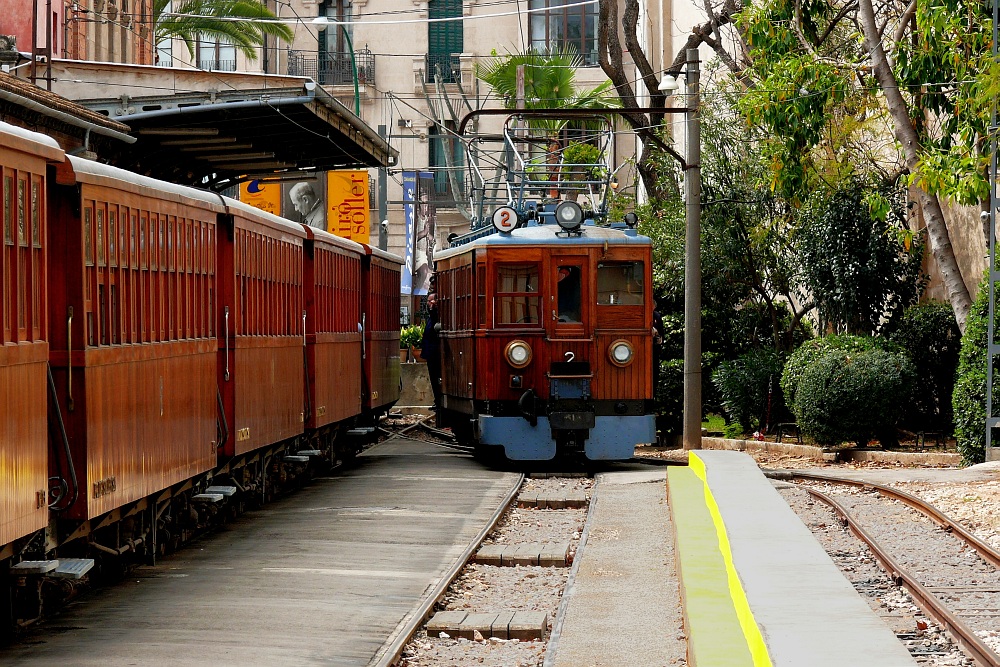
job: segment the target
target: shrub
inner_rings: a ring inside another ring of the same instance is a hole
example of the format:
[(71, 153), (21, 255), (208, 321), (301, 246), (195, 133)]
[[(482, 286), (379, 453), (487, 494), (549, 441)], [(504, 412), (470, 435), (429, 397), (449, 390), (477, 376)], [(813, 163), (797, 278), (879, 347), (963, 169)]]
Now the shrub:
[(795, 350), (789, 357), (785, 364), (781, 379), (781, 387), (788, 407), (794, 406), (796, 398), (796, 389), (805, 371), (817, 360), (833, 350), (841, 350), (848, 353), (855, 353), (871, 350), (880, 345), (885, 345), (880, 339), (849, 335), (830, 335), (807, 341)]
[(683, 430), (683, 359), (672, 359), (661, 363), (654, 395), (657, 429), (662, 434), (680, 434)]
[(962, 339), (951, 306), (942, 302), (909, 307), (903, 314), (897, 326), (889, 335), (890, 340), (900, 345), (911, 361), (916, 373), (915, 387), (913, 397), (904, 411), (903, 422), (910, 430), (950, 433), (953, 428), (952, 398)]
[(912, 388), (914, 372), (905, 353), (877, 349), (873, 345), (870, 349), (854, 352), (838, 349), (828, 349), (817, 355), (809, 366), (803, 369), (794, 393), (793, 412), (803, 433), (822, 445), (831, 446), (846, 441), (852, 441), (863, 445), (876, 436), (884, 445), (895, 441), (894, 429)]
[(783, 357), (774, 349), (756, 349), (748, 352), (733, 360), (722, 362), (712, 374), (712, 380), (720, 396), (720, 401), (729, 421), (738, 423), (745, 433), (764, 427), (774, 419), (768, 419), (773, 414), (778, 414), (782, 409), (778, 380), (782, 375)]
[(986, 352), (988, 333), (988, 286), (985, 281), (980, 286), (979, 293), (967, 318), (965, 331), (962, 338), (957, 375), (952, 397), (953, 417), (958, 451), (968, 466), (985, 460), (986, 387)]

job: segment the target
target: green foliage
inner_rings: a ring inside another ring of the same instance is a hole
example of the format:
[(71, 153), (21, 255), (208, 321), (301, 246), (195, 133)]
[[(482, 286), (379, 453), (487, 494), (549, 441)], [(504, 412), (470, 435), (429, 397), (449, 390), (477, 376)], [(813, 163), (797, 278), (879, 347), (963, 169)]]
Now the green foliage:
[(172, 12), (165, 11), (172, 0), (154, 0), (153, 15), (156, 42), (166, 39), (177, 38), (183, 40), (193, 58), (195, 54), (195, 46), (200, 39), (216, 39), (232, 44), (250, 60), (257, 60), (256, 48), (263, 45), (267, 35), (290, 43), (294, 36), (292, 30), (285, 24), (272, 21), (278, 17), (258, 0), (175, 0)]
[(754, 349), (733, 360), (721, 362), (712, 375), (712, 380), (720, 396), (721, 403), (730, 422), (739, 424), (744, 433), (765, 428), (772, 420), (772, 415), (778, 414), (782, 408), (778, 381), (781, 376), (783, 363), (782, 355), (773, 349)]
[(912, 400), (908, 402), (904, 414), (903, 422), (910, 430), (919, 431), (951, 432), (953, 427), (951, 402), (962, 339), (951, 306), (942, 302), (909, 307), (888, 337), (905, 351), (911, 361), (916, 372), (916, 381)]
[(660, 371), (654, 394), (657, 430), (663, 434), (680, 434), (683, 430), (683, 359), (671, 359), (661, 363)]
[(984, 281), (980, 286), (979, 292), (967, 317), (965, 331), (962, 337), (956, 381), (952, 396), (955, 431), (958, 451), (967, 465), (983, 462), (985, 457), (986, 399), (986, 356), (988, 336), (988, 284)]
[[(801, 211), (795, 242), (805, 282), (818, 307), (821, 330), (830, 327), (842, 332), (872, 335), (887, 325), (891, 328), (906, 307), (916, 302), (923, 285), (920, 269), (922, 246), (918, 243), (907, 248), (897, 231), (904, 227), (893, 222), (903, 219), (904, 204), (900, 190), (873, 193), (861, 183), (848, 182), (832, 193), (816, 192)], [(888, 205), (891, 201), (892, 216), (881, 215)]]
[(842, 351), (850, 355), (882, 348), (892, 352), (901, 350), (885, 339), (851, 335), (828, 335), (809, 340), (796, 349), (786, 360), (782, 374), (780, 385), (788, 405), (794, 405), (798, 386), (809, 367), (833, 351)]
[(901, 415), (913, 385), (914, 372), (906, 354), (874, 348), (852, 353), (842, 349), (825, 349), (802, 370), (796, 387), (792, 407), (797, 423), (804, 434), (823, 446), (833, 446), (849, 440), (863, 446), (877, 436), (883, 445), (895, 443), (894, 428)]
[(424, 326), (416, 324), (401, 328), (400, 337), (400, 349), (419, 346), (422, 341)]

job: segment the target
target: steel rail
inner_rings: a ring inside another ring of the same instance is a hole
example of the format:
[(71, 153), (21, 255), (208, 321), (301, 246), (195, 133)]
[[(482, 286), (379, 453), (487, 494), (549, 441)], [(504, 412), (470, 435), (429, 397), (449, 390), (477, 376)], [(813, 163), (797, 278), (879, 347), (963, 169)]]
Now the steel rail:
[(839, 502), (817, 490), (807, 488), (808, 493), (833, 508), (854, 534), (870, 548), (876, 559), (894, 580), (896, 584), (906, 589), (921, 608), (926, 613), (951, 632), (961, 649), (971, 658), (983, 667), (997, 667), (1000, 663), (1000, 656), (995, 652), (976, 635), (973, 630), (952, 613), (940, 600), (899, 564), (896, 560), (880, 547), (875, 539), (862, 528)]
[(955, 534), (972, 546), (982, 558), (1000, 569), (1000, 553), (965, 528), (932, 505), (915, 496), (891, 487), (875, 483), (836, 477), (789, 471), (789, 478), (849, 485), (865, 489), (873, 489), (886, 496), (901, 502), (923, 514), (936, 523), (944, 530)]
[(369, 663), (368, 667), (392, 667), (401, 657), (406, 644), (417, 631), (420, 626), (429, 616), (435, 604), (447, 591), (484, 539), (492, 532), (516, 497), (524, 481), (524, 475), (520, 474), (512, 489), (507, 493), (490, 520), (441, 578), (410, 618), (403, 620), (397, 627), (395, 638), (380, 649)]

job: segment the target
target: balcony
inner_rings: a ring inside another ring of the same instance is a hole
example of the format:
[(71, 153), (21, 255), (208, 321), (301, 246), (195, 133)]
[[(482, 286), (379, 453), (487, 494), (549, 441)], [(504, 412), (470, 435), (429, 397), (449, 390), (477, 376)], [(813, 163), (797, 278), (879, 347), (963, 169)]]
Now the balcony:
[(424, 69), (426, 83), (434, 83), (435, 79), (435, 74), (440, 73), (442, 83), (447, 83), (458, 84), (462, 83), (462, 76), (461, 59), (460, 54), (436, 53), (429, 53), (425, 55)]
[[(298, 50), (288, 50), (288, 75), (309, 77), (321, 85), (346, 86), (354, 86), (354, 66), (349, 52), (338, 53), (334, 52), (317, 53)], [(374, 56), (370, 50), (366, 48), (354, 52), (359, 85), (374, 84), (375, 78), (375, 63)]]
[(207, 71), (236, 71), (236, 59), (198, 59), (198, 68)]

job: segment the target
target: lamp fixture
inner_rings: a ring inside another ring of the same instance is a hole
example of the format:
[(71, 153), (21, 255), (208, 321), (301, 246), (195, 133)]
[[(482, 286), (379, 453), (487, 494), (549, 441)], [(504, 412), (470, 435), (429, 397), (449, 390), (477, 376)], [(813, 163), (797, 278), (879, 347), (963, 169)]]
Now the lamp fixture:
[(658, 90), (662, 92), (668, 97), (679, 89), (679, 85), (676, 77), (670, 74), (664, 74), (658, 87)]

